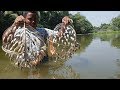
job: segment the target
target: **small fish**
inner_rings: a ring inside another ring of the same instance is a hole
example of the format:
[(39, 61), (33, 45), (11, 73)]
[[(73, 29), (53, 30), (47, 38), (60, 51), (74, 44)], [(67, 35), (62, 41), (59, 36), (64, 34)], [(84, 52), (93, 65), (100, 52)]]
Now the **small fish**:
[(15, 46), (17, 43), (18, 45), (18, 41), (16, 41), (10, 49), (11, 51)]
[(7, 42), (10, 42), (11, 37), (11, 33), (7, 38)]
[(60, 41), (63, 43), (64, 40)]
[(19, 55), (17, 55), (16, 60), (20, 59), (19, 58)]
[(68, 39), (65, 40), (68, 42)]
[(66, 37), (69, 38), (69, 34), (68, 33)]
[(16, 41), (16, 38), (15, 38), (10, 42), (13, 43)]
[(70, 37), (70, 38), (73, 42), (75, 39), (76, 38)]
[(18, 52), (19, 54), (22, 50), (23, 47), (25, 47), (21, 45), (19, 49), (18, 48)]
[(12, 54), (9, 56), (10, 58), (11, 61), (13, 57), (13, 54)]
[(21, 42), (18, 42), (18, 45), (15, 49), (14, 47), (14, 52), (18, 51), (19, 47), (20, 49)]
[(68, 43), (64, 42), (64, 46), (65, 45)]
[(7, 53), (5, 53), (5, 56), (10, 55)]

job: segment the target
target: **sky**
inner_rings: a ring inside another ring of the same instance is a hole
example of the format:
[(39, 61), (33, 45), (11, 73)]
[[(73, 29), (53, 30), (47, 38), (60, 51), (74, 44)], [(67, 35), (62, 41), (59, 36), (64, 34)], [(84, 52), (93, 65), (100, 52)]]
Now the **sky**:
[(94, 26), (98, 26), (98, 27), (102, 24), (104, 23), (109, 24), (111, 22), (112, 18), (117, 17), (119, 14), (120, 16), (120, 11), (70, 11), (70, 13), (74, 15), (75, 14), (78, 12), (80, 12), (80, 16), (81, 15), (85, 16), (88, 21), (91, 22), (92, 25)]

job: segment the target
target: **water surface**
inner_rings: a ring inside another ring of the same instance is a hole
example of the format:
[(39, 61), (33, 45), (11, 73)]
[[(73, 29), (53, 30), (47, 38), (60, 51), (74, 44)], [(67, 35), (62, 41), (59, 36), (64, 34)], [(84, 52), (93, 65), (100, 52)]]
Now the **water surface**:
[[(97, 35), (97, 34), (95, 35), (78, 35), (77, 37), (77, 41), (80, 45), (80, 49), (75, 52), (70, 59), (64, 60), (59, 61), (51, 60), (40, 65), (39, 67), (31, 69), (22, 69), (22, 70), (13, 66), (10, 61), (9, 59), (2, 50), (0, 47), (0, 79), (114, 79), (112, 78), (116, 79), (120, 78), (120, 34), (101, 34)], [(0, 45), (1, 47), (1, 43), (0, 41)]]

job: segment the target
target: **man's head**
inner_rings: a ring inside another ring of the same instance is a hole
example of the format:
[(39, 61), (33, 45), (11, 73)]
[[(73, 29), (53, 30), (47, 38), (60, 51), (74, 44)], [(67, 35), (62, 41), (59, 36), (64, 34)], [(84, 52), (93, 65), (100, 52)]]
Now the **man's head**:
[(25, 22), (35, 28), (36, 27), (38, 22), (39, 22), (39, 16), (37, 11), (25, 11), (24, 10), (23, 15), (25, 19)]

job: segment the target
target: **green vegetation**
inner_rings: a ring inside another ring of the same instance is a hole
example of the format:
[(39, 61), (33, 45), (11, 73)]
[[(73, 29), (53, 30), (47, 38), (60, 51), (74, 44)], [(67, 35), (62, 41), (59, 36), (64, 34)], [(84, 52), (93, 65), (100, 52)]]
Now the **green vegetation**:
[(120, 15), (116, 17), (111, 20), (110, 24), (104, 24), (106, 23), (100, 25), (102, 26), (98, 27), (94, 27), (93, 32), (96, 33), (97, 31), (98, 34), (105, 33), (113, 33), (120, 32)]
[[(92, 33), (97, 34), (95, 33), (99, 34), (106, 33), (111, 33), (120, 32), (120, 15), (116, 17), (111, 20), (110, 24), (101, 24), (101, 26), (99, 27), (92, 26), (92, 24), (87, 20), (85, 16), (83, 16), (79, 13), (78, 13), (74, 15), (70, 14), (69, 11), (38, 11), (40, 14), (40, 18), (39, 18), (40, 20), (38, 24), (38, 27), (43, 27), (51, 29), (54, 29), (57, 24), (61, 22), (61, 21), (64, 16), (68, 16), (73, 19), (73, 23), (74, 29), (75, 29), (77, 34), (85, 34)], [(12, 24), (17, 16), (22, 14), (22, 11), (0, 11), (0, 34), (1, 36), (5, 29), (6, 29)]]

